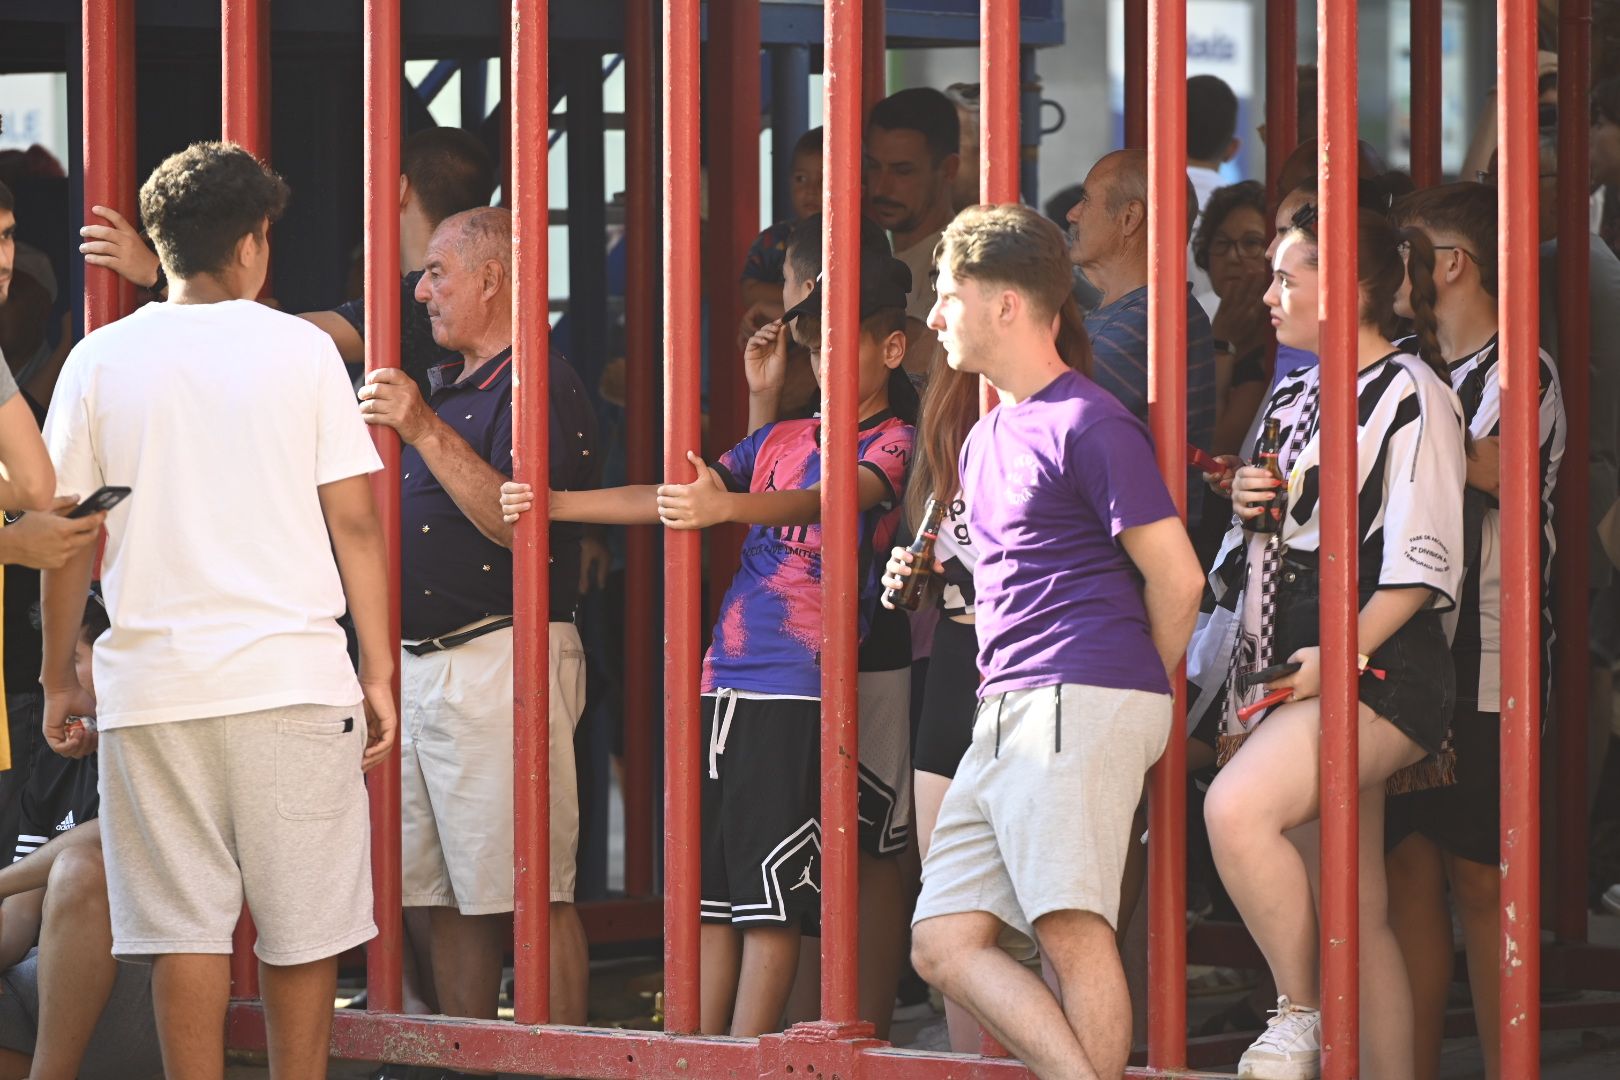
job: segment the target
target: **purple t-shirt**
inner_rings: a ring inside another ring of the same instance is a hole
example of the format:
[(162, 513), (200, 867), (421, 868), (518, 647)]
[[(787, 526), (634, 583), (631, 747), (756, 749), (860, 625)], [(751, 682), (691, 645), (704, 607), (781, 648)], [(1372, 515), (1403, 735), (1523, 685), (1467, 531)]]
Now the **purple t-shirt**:
[(1124, 530), (1175, 516), (1175, 508), (1157, 467), (1147, 428), (1103, 389), (1075, 372), (1067, 372), (1023, 402), (998, 406), (974, 426), (961, 451), (961, 478), (969, 497), (969, 528), (980, 555), (974, 573), (981, 698), (1007, 691), (1067, 683), (1168, 694), (1166, 672), (1152, 639), (1143, 599), (1141, 577), (1116, 538)]

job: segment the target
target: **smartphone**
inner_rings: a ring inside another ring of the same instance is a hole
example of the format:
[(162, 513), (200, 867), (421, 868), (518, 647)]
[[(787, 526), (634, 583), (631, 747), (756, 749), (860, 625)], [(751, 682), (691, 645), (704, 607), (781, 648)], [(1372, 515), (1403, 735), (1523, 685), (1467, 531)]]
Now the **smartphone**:
[(1303, 666), (1298, 661), (1273, 665), (1260, 670), (1241, 674), (1238, 680), (1240, 689), (1248, 689), (1254, 686), (1267, 684), (1275, 680), (1297, 672)]
[(65, 516), (71, 519), (81, 518), (92, 514), (110, 510), (130, 495), (132, 488), (125, 486), (103, 486), (94, 492)]

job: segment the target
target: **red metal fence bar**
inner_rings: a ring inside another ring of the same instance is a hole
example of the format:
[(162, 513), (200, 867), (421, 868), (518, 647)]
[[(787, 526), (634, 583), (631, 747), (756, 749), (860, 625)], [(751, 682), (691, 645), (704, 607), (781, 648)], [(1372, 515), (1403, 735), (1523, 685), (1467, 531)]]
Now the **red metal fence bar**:
[[(1186, 268), (1188, 226), (1186, 136), (1186, 0), (1152, 0), (1148, 14), (1148, 113), (1149, 389), (1149, 410), (1159, 466), (1181, 516), (1186, 518), (1187, 331)], [(1149, 1068), (1170, 1069), (1186, 1064), (1186, 741), (1172, 737), (1150, 774), (1149, 956), (1148, 1059)], [(1175, 696), (1172, 731), (1182, 731), (1186, 703), (1183, 693)]]
[(1442, 74), (1442, 0), (1410, 0), (1410, 70), (1409, 89), (1410, 164), (1413, 180), (1419, 189), (1433, 186), (1441, 182)]
[(1267, 189), (1274, 204), (1284, 193), (1276, 190), (1282, 165), (1299, 141), (1298, 80), (1298, 0), (1267, 0), (1266, 33), (1266, 125), (1265, 149)]
[[(1539, 157), (1537, 110), (1536, 5), (1533, 0), (1498, 0), (1499, 259), (1503, 289), (1500, 304), (1502, 411), (1501, 483), (1502, 575), (1501, 904), (1502, 962), (1501, 999), (1502, 1076), (1538, 1075), (1540, 1040), (1540, 776), (1539, 507), (1538, 364), (1539, 256), (1538, 245)], [(1584, 225), (1564, 242), (1585, 252), (1587, 230)], [(1584, 159), (1563, 164), (1584, 174)], [(1584, 733), (1585, 713), (1577, 718)]]
[[(651, 0), (633, 0), (625, 5), (626, 197), (625, 353), (626, 375), (625, 428), (627, 479), (630, 484), (652, 484), (657, 478), (655, 401), (658, 358), (654, 354), (656, 306), (653, 288), (658, 245), (656, 204), (657, 160), (653, 120), (658, 106)], [(652, 525), (626, 528), (625, 635), (623, 677), (625, 861), (624, 883), (627, 896), (647, 896), (653, 891), (653, 727), (657, 620), (646, 617), (645, 600), (653, 595), (658, 529)]]
[[(115, 187), (117, 202), (103, 205), (136, 206), (136, 196), (140, 183), (137, 173), (137, 117), (136, 0), (117, 0), (117, 63), (112, 81), (119, 95), (113, 99), (119, 120), (114, 127)], [(120, 277), (116, 279), (118, 301), (117, 312), (119, 316), (131, 313), (136, 308), (137, 296), (135, 284)]]
[[(549, 574), (549, 516), (542, 501), (539, 512), (518, 521), (514, 537), (514, 930), (515, 1020), (521, 1025), (549, 1022), (550, 977)], [(548, 203), (549, 51), (548, 0), (513, 0), (511, 11), (513, 93), (509, 115), (513, 249), (513, 477), (542, 491), (549, 488), (549, 380)]]
[(1124, 0), (1124, 91), (1123, 106), (1125, 147), (1146, 149), (1148, 137), (1148, 101), (1147, 78), (1148, 21), (1147, 6), (1150, 0)]
[(1322, 876), (1320, 923), (1324, 1077), (1328, 1080), (1350, 1080), (1359, 1074), (1358, 779), (1357, 604), (1357, 331), (1359, 311), (1357, 273), (1357, 14), (1355, 5), (1333, 0), (1318, 0), (1318, 36), (1321, 223), (1321, 459), (1338, 466), (1322, 470), (1321, 549), (1339, 556), (1322, 560), (1320, 613), (1322, 654), (1321, 741), (1321, 865), (1335, 870)]
[(1585, 390), (1589, 383), (1590, 323), (1587, 174), (1581, 164), (1589, 160), (1588, 88), (1590, 79), (1592, 0), (1560, 0), (1559, 21), (1558, 230), (1563, 239), (1558, 248), (1558, 353), (1566, 421), (1566, 447), (1556, 490), (1556, 697), (1558, 708), (1555, 736), (1559, 782), (1556, 797), (1555, 928), (1560, 941), (1586, 941), (1588, 859), (1587, 740), (1590, 689), (1589, 582), (1592, 508), (1589, 501), (1590, 399)]
[[(980, 201), (989, 204), (1019, 201), (1019, 157), (1020, 153), (1018, 55), (1020, 39), (1019, 6), (1017, 0), (981, 0), (980, 39), (981, 112), (980, 117)], [(989, 412), (1000, 400), (988, 379), (980, 378), (980, 412)], [(986, 1032), (987, 1045), (993, 1052), (1002, 1050)]]
[[(269, 128), (266, 110), (268, 25), (263, 0), (221, 0), (221, 51), (222, 139), (239, 144), (263, 161), (269, 158)], [(258, 996), (258, 966), (252, 951), (257, 934), (246, 906), (233, 937), (232, 972), (232, 995), (237, 998)]]
[[(696, 1032), (699, 1026), (699, 754), (700, 535), (695, 532), (665, 532), (665, 825), (665, 1027), (670, 1032)], [(700, 0), (666, 0), (663, 11), (665, 92), (663, 102), (664, 247), (663, 272), (665, 313), (664, 478), (685, 480), (692, 472), (684, 454), (700, 446), (701, 269), (699, 239), (699, 160)]]
[(265, 0), (223, 0), (221, 5), (222, 113), (222, 132), (224, 140), (237, 143), (262, 160), (269, 158), (269, 137), (266, 56), (269, 28)]
[(822, 833), (822, 1022), (846, 1026), (859, 1022), (858, 977), (857, 663), (858, 547), (857, 467), (861, 153), (862, 0), (828, 0), (825, 11), (826, 70), (824, 81), (824, 132), (822, 368), (822, 412), (823, 420), (821, 508), (823, 597), (821, 785)]
[[(367, 372), (398, 365), (400, 320), (398, 188), (401, 122), (400, 103), (401, 44), (399, 4), (384, 0), (366, 0), (363, 49), (364, 82), (365, 332)], [(370, 1010), (396, 1014), (402, 1009), (402, 940), (399, 752), (397, 747), (386, 762), (369, 774), (374, 905), (379, 934), (367, 945), (367, 1000)], [(373, 475), (372, 492), (385, 533), (391, 582), (398, 582), (400, 567), (399, 439), (391, 429), (377, 425), (370, 429), (385, 469)], [(397, 586), (389, 591), (389, 626), (396, 662), (393, 687), (396, 703), (399, 699), (400, 594)]]
[[(82, 7), (82, 99), (83, 221), (97, 221), (90, 208), (96, 205), (117, 207), (129, 205), (131, 193), (123, 183), (119, 159), (123, 125), (133, 128), (133, 107), (123, 113), (120, 103), (133, 93), (134, 73), (120, 44), (120, 17), (132, 13), (128, 0), (84, 0)], [(121, 316), (119, 278), (112, 271), (86, 264), (84, 272), (84, 318), (86, 334)]]
[(981, 85), (980, 140), (981, 200), (992, 205), (1019, 201), (1020, 110), (1019, 55), (1020, 38), (1019, 5), (1017, 0), (981, 0), (980, 81)]
[[(708, 119), (710, 260), (715, 268), (707, 283), (711, 331), (709, 335), (709, 436), (714, 447), (731, 447), (746, 433), (747, 398), (738, 367), (734, 331), (743, 314), (740, 278), (737, 272), (759, 228), (759, 143), (761, 108), (760, 0), (709, 0), (707, 92), (704, 96)], [(708, 610), (717, 613), (736, 569), (745, 532), (743, 526), (728, 524), (708, 530)]]

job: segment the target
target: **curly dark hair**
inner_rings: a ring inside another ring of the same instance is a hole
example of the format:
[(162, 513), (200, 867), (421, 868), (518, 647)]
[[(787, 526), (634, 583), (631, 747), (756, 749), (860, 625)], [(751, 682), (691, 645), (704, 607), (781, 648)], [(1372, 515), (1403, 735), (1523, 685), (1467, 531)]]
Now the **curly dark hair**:
[(1243, 207), (1254, 209), (1269, 223), (1269, 209), (1266, 202), (1264, 185), (1257, 181), (1244, 181), (1217, 189), (1211, 195), (1198, 221), (1198, 225), (1192, 242), (1194, 263), (1200, 269), (1208, 271), (1210, 263), (1210, 248), (1216, 232), (1232, 212)]
[(198, 142), (164, 160), (145, 181), (139, 193), (140, 216), (169, 275), (181, 278), (217, 273), (226, 267), (240, 238), (280, 218), (290, 195), (284, 180), (237, 144), (222, 142)]

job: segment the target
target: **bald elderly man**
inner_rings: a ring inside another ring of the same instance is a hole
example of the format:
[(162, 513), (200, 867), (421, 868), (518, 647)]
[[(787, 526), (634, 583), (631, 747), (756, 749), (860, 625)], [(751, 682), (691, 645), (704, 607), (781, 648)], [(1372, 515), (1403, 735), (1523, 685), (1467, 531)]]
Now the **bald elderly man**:
[[(502, 522), (498, 489), (512, 474), (512, 237), (509, 211), (483, 207), (446, 218), (429, 240), (415, 298), (427, 308), (435, 343), (458, 358), (429, 370), (426, 400), (411, 376), (395, 368), (372, 371), (359, 395), (365, 421), (394, 428), (405, 445), (401, 461), (402, 585), (402, 818), (404, 906), (429, 909), (433, 979), (439, 1011), (452, 1016), (495, 1019), (513, 901), (512, 527)], [(579, 819), (572, 737), (584, 704), (584, 653), (573, 620), (579, 594), (580, 526), (559, 523), (551, 528), (550, 629), (551, 1016), (555, 1023), (585, 1022), (587, 965), (586, 940), (573, 900)], [(550, 356), (550, 486), (560, 490), (595, 486), (595, 419), (581, 382), (565, 359)]]
[[(1093, 350), (1093, 380), (1111, 393), (1144, 424), (1148, 419), (1148, 220), (1146, 151), (1129, 149), (1109, 153), (1097, 161), (1084, 181), (1081, 193), (1068, 215), (1071, 261), (1102, 294), (1098, 306), (1086, 316), (1085, 325)], [(1209, 320), (1187, 286), (1187, 437), (1192, 444), (1207, 449), (1214, 431), (1216, 407), (1216, 355)], [(1203, 500), (1201, 479), (1195, 471), (1189, 473), (1188, 521), (1196, 523)], [(1196, 194), (1189, 179), (1187, 183), (1187, 222), (1189, 230), (1198, 213)]]

